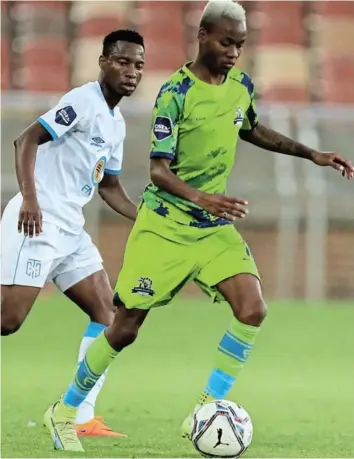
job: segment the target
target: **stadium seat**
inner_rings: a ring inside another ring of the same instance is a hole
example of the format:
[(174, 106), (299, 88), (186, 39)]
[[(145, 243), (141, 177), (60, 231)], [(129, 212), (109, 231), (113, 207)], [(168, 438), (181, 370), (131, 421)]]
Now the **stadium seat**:
[(327, 17), (332, 16), (354, 16), (354, 2), (350, 1), (338, 1), (329, 0), (325, 1), (316, 1), (312, 2), (314, 10), (317, 13), (323, 15)]
[(1, 40), (1, 89), (4, 90), (9, 89), (11, 85), (10, 70), (10, 45), (9, 41), (6, 37), (2, 37)]
[(57, 35), (61, 36), (66, 35), (67, 29), (67, 15), (69, 2), (47, 1), (30, 1), (26, 2), (20, 1), (16, 1), (12, 8), (15, 27), (15, 33), (17, 37), (40, 36), (46, 35), (53, 36)]
[(67, 2), (44, 1), (38, 2), (28, 1), (30, 2), (17, 2), (13, 4), (14, 29), (15, 39), (14, 44), (15, 54), (14, 83), (17, 88), (32, 91), (66, 91), (70, 88), (69, 65), (67, 39), (67, 18), (68, 6)]
[(109, 19), (113, 17), (118, 19), (122, 21), (128, 18), (130, 13), (133, 9), (131, 2), (119, 1), (113, 2), (105, 1), (107, 2), (97, 1), (91, 1), (89, 2), (73, 2), (72, 9), (71, 7), (70, 17), (72, 21), (78, 24), (83, 23), (88, 20), (105, 17)]
[(98, 63), (98, 58), (102, 51), (102, 37), (94, 37), (76, 40), (72, 47), (72, 52), (75, 57), (73, 62), (72, 75), (72, 82), (74, 86), (77, 86), (85, 83), (89, 81), (95, 81), (97, 78), (99, 70)]
[(11, 83), (10, 71), (11, 57), (11, 51), (10, 53), (11, 43), (9, 37), (9, 15), (8, 10), (9, 2), (2, 1), (1, 4), (1, 88), (2, 90), (10, 88)]
[(177, 68), (183, 64), (186, 58), (186, 54), (187, 44), (185, 38), (185, 30), (183, 22), (183, 8), (184, 2), (177, 1), (169, 2), (147, 1), (138, 1), (137, 4), (136, 16), (138, 29), (143, 36), (146, 44), (146, 71), (171, 71)]
[(302, 23), (301, 4), (297, 2), (280, 2), (258, 2), (253, 14), (256, 19), (255, 24), (257, 31), (257, 46), (255, 50), (254, 65), (254, 77), (256, 85), (263, 98), (270, 101), (280, 101), (307, 102), (308, 98), (307, 85), (308, 80), (307, 57), (304, 42), (304, 33)]
[(72, 45), (72, 51), (74, 56), (72, 81), (74, 85), (80, 85), (86, 82), (97, 79), (98, 71), (98, 67), (97, 60), (102, 51), (102, 41), (105, 35), (116, 29), (130, 27), (130, 20), (133, 3), (128, 2), (100, 2), (94, 1), (92, 2), (74, 2), (71, 11), (71, 19), (75, 24), (76, 28), (75, 39)]
[(70, 16), (76, 27), (76, 37), (79, 39), (97, 37), (101, 39), (107, 34), (113, 30), (123, 27), (127, 27), (129, 24), (129, 20), (127, 21), (128, 12), (130, 11), (131, 7), (129, 2), (100, 2), (94, 1), (92, 2), (74, 2), (72, 7)]
[(282, 45), (304, 45), (304, 37), (302, 21), (301, 5), (300, 2), (289, 2), (285, 1), (267, 2), (257, 2), (256, 10), (258, 15), (259, 26), (258, 31), (258, 42), (264, 46), (271, 45), (269, 46)]
[(22, 89), (35, 92), (52, 92), (65, 93), (71, 88), (68, 72), (66, 68), (59, 69), (56, 67), (46, 67), (44, 72), (42, 67), (34, 67), (30, 69), (21, 69), (18, 77), (19, 81), (23, 81)]
[(207, 2), (195, 1), (186, 2), (183, 11), (183, 18), (185, 26), (186, 52), (186, 60), (193, 60), (197, 54), (198, 46), (197, 37), (200, 20), (203, 9)]
[(66, 44), (61, 38), (51, 37), (52, 38), (47, 37), (45, 38), (40, 38), (34, 39), (25, 44), (22, 51), (23, 66), (28, 67), (35, 67), (33, 66), (44, 67), (50, 66), (57, 67), (64, 67), (68, 65), (68, 56)]
[(323, 82), (324, 86), (323, 97), (324, 102), (346, 104), (354, 104), (354, 51), (352, 55), (342, 56), (337, 57), (332, 54), (328, 53), (326, 58), (323, 59), (322, 66)]
[(21, 50), (20, 64), (15, 71), (16, 86), (31, 91), (67, 91), (70, 87), (70, 81), (68, 61), (68, 53), (66, 43), (62, 38), (50, 37), (42, 37), (38, 38), (33, 38), (24, 44)]
[(353, 86), (354, 76), (354, 2), (327, 2), (315, 2), (314, 7), (316, 26), (313, 30), (314, 37), (313, 41), (317, 47), (321, 50), (319, 62), (321, 69), (322, 96), (324, 102), (333, 103), (354, 103), (354, 90)]

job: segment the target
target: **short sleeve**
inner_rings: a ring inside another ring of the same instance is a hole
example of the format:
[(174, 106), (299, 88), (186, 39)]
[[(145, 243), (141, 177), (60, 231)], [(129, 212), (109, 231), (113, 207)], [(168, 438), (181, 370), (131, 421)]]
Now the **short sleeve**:
[(248, 75), (244, 73), (243, 78), (242, 84), (243, 84), (247, 87), (250, 97), (250, 104), (246, 112), (241, 130), (251, 130), (258, 125), (258, 117), (256, 108), (255, 95), (255, 90), (254, 85), (252, 80)]
[(153, 112), (151, 142), (150, 158), (165, 158), (173, 160), (175, 155), (178, 135), (180, 110), (174, 93), (167, 83), (162, 87), (156, 100)]
[(122, 140), (116, 149), (107, 163), (104, 171), (106, 174), (113, 175), (118, 175), (121, 173), (123, 158), (123, 145), (124, 141)]
[(62, 136), (76, 125), (87, 114), (89, 107), (87, 95), (79, 88), (77, 88), (64, 95), (56, 106), (38, 118), (38, 121), (50, 134), (54, 140)]

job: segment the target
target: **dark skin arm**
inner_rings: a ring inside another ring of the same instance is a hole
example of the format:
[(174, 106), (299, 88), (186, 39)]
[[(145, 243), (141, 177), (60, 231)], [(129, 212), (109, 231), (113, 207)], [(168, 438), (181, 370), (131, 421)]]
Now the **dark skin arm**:
[(271, 151), (310, 160), (320, 166), (329, 166), (336, 170), (337, 170), (343, 173), (341, 174), (351, 180), (354, 176), (354, 168), (352, 164), (338, 153), (334, 152), (320, 152), (307, 147), (261, 124), (259, 124), (250, 131), (240, 131), (239, 135), (241, 139), (250, 143), (260, 148)]
[(150, 162), (150, 174), (152, 182), (163, 190), (188, 201), (192, 202), (215, 216), (227, 219), (233, 221), (237, 218), (243, 218), (247, 213), (246, 207), (247, 201), (237, 198), (228, 197), (224, 195), (214, 194), (209, 194), (193, 188), (181, 179), (170, 170), (170, 160), (163, 158), (153, 158)]
[(18, 226), (18, 233), (24, 231), (25, 236), (33, 237), (33, 235), (38, 236), (42, 230), (42, 216), (37, 199), (34, 176), (36, 157), (38, 146), (52, 140), (50, 135), (40, 123), (37, 121), (24, 130), (14, 142), (15, 150), (15, 165), (17, 178), (23, 199), (22, 205), (19, 213)]
[(130, 200), (121, 184), (117, 175), (105, 174), (102, 180), (98, 186), (98, 191), (101, 198), (115, 211), (131, 220), (135, 221), (136, 217), (136, 205)]

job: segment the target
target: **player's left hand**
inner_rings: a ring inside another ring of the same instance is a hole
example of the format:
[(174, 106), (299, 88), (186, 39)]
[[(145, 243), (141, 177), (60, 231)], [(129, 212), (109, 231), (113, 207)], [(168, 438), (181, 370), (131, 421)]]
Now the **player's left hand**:
[(316, 164), (320, 166), (327, 166), (331, 167), (336, 170), (340, 171), (345, 178), (345, 176), (349, 179), (354, 178), (354, 167), (351, 162), (343, 157), (339, 153), (333, 152), (315, 152), (312, 156), (312, 161)]

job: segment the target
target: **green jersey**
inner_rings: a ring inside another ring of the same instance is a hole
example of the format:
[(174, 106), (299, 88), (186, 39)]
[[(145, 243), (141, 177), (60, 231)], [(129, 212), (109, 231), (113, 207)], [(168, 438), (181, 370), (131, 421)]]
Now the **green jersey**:
[[(257, 123), (257, 118), (254, 97), (254, 86), (250, 77), (245, 73), (235, 68), (231, 69), (222, 85), (209, 84), (199, 79), (191, 72), (187, 64), (174, 73), (171, 77), (161, 88), (156, 100), (153, 112), (151, 147), (150, 158), (167, 158), (171, 160), (170, 170), (192, 187), (208, 193), (225, 194), (228, 179), (234, 162), (236, 147), (240, 129), (250, 131)], [(230, 224), (228, 220), (213, 216), (193, 203), (166, 192), (153, 184), (149, 184), (143, 195), (143, 200), (150, 209), (165, 217), (190, 226), (206, 227)]]

